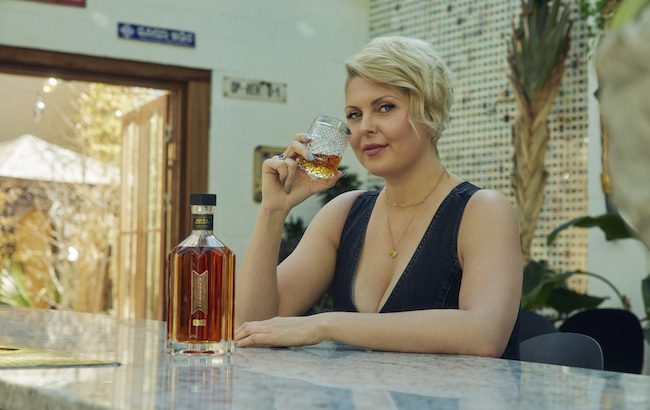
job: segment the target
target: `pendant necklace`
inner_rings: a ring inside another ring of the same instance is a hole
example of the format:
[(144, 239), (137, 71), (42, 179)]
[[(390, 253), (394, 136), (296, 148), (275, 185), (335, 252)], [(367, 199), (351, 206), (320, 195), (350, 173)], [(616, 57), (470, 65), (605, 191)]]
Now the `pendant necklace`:
[(390, 220), (389, 211), (387, 208), (387, 223), (392, 245), (392, 249), (389, 253), (389, 255), (393, 260), (398, 254), (397, 247), (398, 247), (416, 216), (419, 212), (422, 204), (436, 191), (442, 180), (444, 175), (449, 175), (443, 166), (443, 171), (432, 189), (421, 201), (413, 203), (400, 203), (391, 201), (388, 195), (388, 190), (385, 191), (385, 198), (387, 203), (392, 206), (401, 208), (417, 206), (418, 207), (409, 221), (406, 227), (396, 242), (394, 240)]

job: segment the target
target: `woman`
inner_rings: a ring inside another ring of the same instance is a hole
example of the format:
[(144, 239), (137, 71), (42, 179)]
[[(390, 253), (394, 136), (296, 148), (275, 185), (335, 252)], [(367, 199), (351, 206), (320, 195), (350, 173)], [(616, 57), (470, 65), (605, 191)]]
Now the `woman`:
[[(513, 331), (518, 309), (522, 282), (522, 264), (517, 223), (509, 201), (496, 191), (481, 190), (449, 172), (442, 165), (436, 147), (449, 113), (452, 97), (447, 68), (427, 42), (403, 37), (388, 37), (373, 40), (346, 64), (345, 112), (350, 132), (350, 145), (361, 164), (370, 172), (385, 179), (385, 188), (379, 192), (354, 191), (342, 194), (327, 204), (315, 216), (294, 252), (276, 268), (284, 220), (292, 208), (309, 197), (335, 184), (341, 173), (328, 180), (312, 180), (296, 166), (296, 158), (309, 158), (306, 135), (298, 135), (282, 156), (264, 161), (262, 201), (251, 244), (238, 274), (236, 319), (240, 325), (234, 334), (238, 346), (290, 346), (315, 344), (325, 339), (382, 351), (449, 353), (515, 358), (518, 354), (518, 333)], [(331, 285), (334, 297), (334, 312), (298, 317), (309, 309)]]

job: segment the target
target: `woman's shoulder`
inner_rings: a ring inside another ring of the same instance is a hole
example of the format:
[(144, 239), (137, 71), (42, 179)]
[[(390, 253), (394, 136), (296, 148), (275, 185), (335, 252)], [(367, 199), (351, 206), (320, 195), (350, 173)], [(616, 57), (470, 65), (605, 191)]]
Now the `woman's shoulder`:
[(486, 206), (511, 206), (510, 200), (503, 194), (497, 190), (480, 188), (468, 183), (472, 187), (474, 187), (473, 192), (471, 196), (470, 202)]
[(514, 219), (514, 210), (509, 198), (497, 190), (489, 189), (481, 189), (470, 184), (474, 188), (470, 198), (468, 200), (464, 214), (464, 219), (472, 220), (478, 223), (482, 223), (487, 220), (494, 221)]
[(362, 200), (374, 197), (378, 194), (376, 191), (358, 190), (352, 190), (340, 194), (328, 202), (323, 208), (324, 212), (327, 207), (327, 211), (331, 212), (347, 214), (357, 200)]
[(322, 232), (331, 239), (333, 243), (337, 246), (345, 222), (351, 209), (358, 198), (365, 197), (367, 191), (359, 190), (344, 192), (337, 196), (324, 205), (314, 218), (310, 226), (313, 229)]
[(337, 196), (324, 205), (322, 209), (317, 214), (315, 219), (323, 220), (333, 225), (332, 228), (339, 229), (343, 224), (350, 214), (351, 210), (363, 208), (370, 206), (375, 200), (378, 194), (377, 191), (355, 190), (342, 193)]

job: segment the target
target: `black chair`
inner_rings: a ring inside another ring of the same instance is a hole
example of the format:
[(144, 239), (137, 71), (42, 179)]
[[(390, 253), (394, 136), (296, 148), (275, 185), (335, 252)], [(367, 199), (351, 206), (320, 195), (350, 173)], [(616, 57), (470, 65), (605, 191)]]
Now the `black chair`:
[(560, 327), (560, 332), (573, 332), (588, 335), (595, 339), (602, 347), (604, 359), (604, 370), (641, 374), (643, 368), (644, 352), (644, 342), (643, 331), (639, 320), (636, 315), (627, 310), (606, 308), (596, 308), (580, 312), (568, 318)]
[(523, 341), (539, 335), (558, 332), (558, 330), (551, 321), (540, 315), (534, 312), (526, 310), (520, 310), (519, 315), (519, 337), (520, 341)]
[(520, 343), (520, 360), (530, 362), (542, 363), (585, 368), (603, 370), (603, 354), (600, 346), (596, 340), (584, 334), (564, 332), (556, 332), (535, 336)]

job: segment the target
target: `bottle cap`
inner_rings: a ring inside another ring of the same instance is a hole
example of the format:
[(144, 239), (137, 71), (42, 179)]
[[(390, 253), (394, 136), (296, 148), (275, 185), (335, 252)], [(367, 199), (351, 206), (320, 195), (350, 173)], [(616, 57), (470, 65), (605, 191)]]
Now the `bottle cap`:
[(215, 194), (196, 193), (192, 193), (190, 196), (190, 205), (201, 205), (214, 206), (216, 205), (217, 197)]

